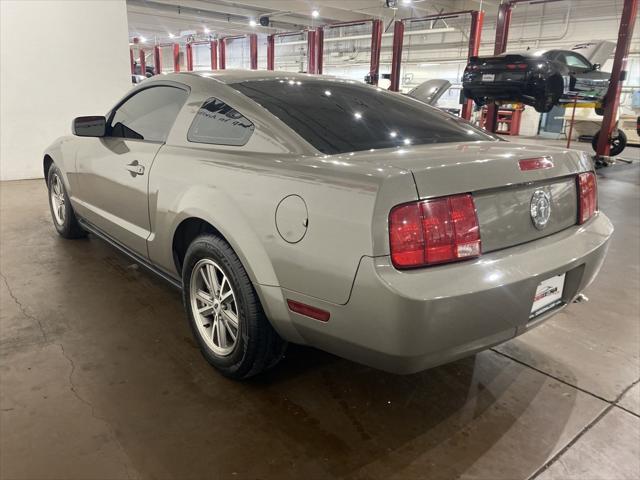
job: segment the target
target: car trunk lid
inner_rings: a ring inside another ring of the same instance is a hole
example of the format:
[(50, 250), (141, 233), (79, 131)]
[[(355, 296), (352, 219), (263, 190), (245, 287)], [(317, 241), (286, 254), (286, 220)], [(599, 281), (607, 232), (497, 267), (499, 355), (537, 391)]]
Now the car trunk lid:
[[(391, 151), (360, 154), (387, 167), (391, 166), (409, 170), (414, 178), (419, 199), (426, 199), (470, 192), (474, 197), (480, 228), (483, 253), (531, 241), (557, 232), (577, 224), (578, 206), (576, 174), (593, 169), (588, 158), (580, 152), (557, 148), (548, 148), (497, 141), (426, 145)], [(531, 202), (535, 192), (543, 191), (549, 197), (551, 213), (547, 224), (542, 228), (537, 228), (534, 224), (531, 213)], [(522, 168), (520, 160), (543, 159), (540, 163), (542, 168), (536, 168), (536, 161), (530, 162)]]
[(526, 72), (528, 67), (527, 58), (518, 54), (510, 54), (506, 55), (481, 57), (471, 57), (468, 65), (466, 69), (472, 74), (478, 75), (480, 81), (487, 82), (494, 82), (520, 80), (526, 78)]

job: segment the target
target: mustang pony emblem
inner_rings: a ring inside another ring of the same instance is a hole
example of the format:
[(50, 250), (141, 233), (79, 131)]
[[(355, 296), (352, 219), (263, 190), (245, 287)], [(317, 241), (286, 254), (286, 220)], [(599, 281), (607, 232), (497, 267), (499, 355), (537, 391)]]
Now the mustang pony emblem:
[(551, 203), (549, 194), (542, 190), (536, 190), (532, 196), (530, 204), (530, 213), (532, 221), (535, 227), (540, 230), (545, 228), (549, 220), (551, 213)]

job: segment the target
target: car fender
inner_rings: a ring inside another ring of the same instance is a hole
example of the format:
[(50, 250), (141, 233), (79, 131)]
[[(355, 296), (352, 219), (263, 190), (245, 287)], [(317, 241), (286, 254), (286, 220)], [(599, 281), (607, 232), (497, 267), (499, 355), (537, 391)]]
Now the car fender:
[(68, 194), (71, 198), (75, 183), (72, 177), (75, 170), (75, 148), (73, 144), (74, 136), (61, 136), (49, 145), (43, 153), (43, 175), (46, 183), (47, 180), (48, 166), (49, 158), (58, 168), (62, 175), (62, 179)]
[(262, 243), (237, 204), (221, 190), (205, 185), (195, 185), (188, 188), (169, 205), (164, 205), (162, 195), (150, 193), (150, 207), (152, 227), (152, 234), (149, 240), (149, 255), (151, 260), (179, 277), (180, 273), (176, 267), (172, 250), (174, 237), (181, 223), (190, 218), (200, 219), (208, 223), (218, 231), (236, 252), (253, 283), (275, 286), (279, 285), (272, 263)]

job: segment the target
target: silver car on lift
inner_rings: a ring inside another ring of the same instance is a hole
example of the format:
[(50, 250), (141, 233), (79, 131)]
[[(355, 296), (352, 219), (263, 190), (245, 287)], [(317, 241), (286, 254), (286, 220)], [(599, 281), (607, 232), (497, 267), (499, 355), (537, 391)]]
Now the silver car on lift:
[(148, 79), (121, 100), (105, 115), (74, 119), (72, 136), (61, 137), (46, 150), (43, 163), (54, 226), (64, 238), (78, 238), (91, 231), (181, 289), (189, 321), (205, 358), (228, 377), (246, 378), (274, 366), (282, 356), (287, 342), (310, 345), (365, 364), (398, 373), (415, 372), (480, 351), (531, 329), (570, 304), (594, 278), (603, 262), (613, 227), (605, 215), (597, 211), (596, 175), (588, 158), (580, 152), (508, 143), (410, 97), (338, 78), (266, 71), (221, 71), (164, 75)]

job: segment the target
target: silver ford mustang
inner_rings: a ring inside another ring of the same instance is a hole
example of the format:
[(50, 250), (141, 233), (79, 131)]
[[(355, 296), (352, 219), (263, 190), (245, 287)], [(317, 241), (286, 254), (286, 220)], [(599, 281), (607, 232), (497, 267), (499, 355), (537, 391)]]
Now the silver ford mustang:
[(411, 373), (475, 353), (527, 331), (571, 303), (594, 278), (602, 264), (613, 228), (606, 216), (597, 210), (596, 176), (588, 158), (576, 151), (535, 147), (504, 142), (455, 117), (406, 96), (336, 78), (279, 72), (227, 71), (159, 75), (136, 87), (104, 116), (75, 118), (72, 136), (61, 137), (46, 150), (43, 163), (54, 226), (63, 238), (79, 238), (91, 231), (181, 289), (189, 321), (205, 358), (228, 377), (247, 378), (273, 366), (283, 355), (287, 342), (310, 345), (356, 361), (396, 373)]

